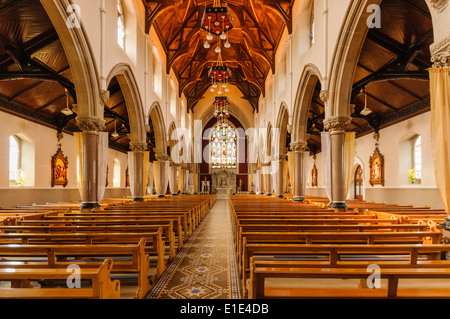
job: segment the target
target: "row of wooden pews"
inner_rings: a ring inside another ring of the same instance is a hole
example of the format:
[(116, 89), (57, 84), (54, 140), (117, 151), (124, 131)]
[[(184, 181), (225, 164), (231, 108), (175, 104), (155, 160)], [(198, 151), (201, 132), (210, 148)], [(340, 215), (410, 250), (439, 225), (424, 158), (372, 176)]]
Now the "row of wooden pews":
[[(436, 223), (435, 215), (446, 218), (441, 211), (432, 210), (428, 207), (417, 208), (410, 206), (389, 205), (382, 203), (349, 202), (349, 211), (337, 213), (327, 207), (328, 201), (322, 198), (309, 198), (303, 203), (292, 202), (291, 198), (284, 199), (255, 195), (238, 195), (230, 197), (229, 201), (235, 241), (244, 295), (250, 299), (273, 298), (450, 298), (450, 287), (435, 287), (429, 284), (431, 279), (450, 279), (450, 261), (445, 260), (445, 255), (450, 250), (450, 246), (442, 243), (442, 231)], [(367, 282), (374, 268), (379, 270), (383, 285), (378, 289), (368, 289)], [(350, 285), (350, 279), (355, 279), (356, 285)], [(405, 285), (409, 280), (415, 281), (412, 285)], [(341, 280), (333, 285), (329, 284), (336, 279)], [(419, 285), (423, 279), (427, 280), (423, 286)]]
[[(81, 211), (78, 203), (50, 203), (43, 205), (22, 206), (15, 209), (1, 210), (0, 215), (5, 217), (0, 222), (0, 282), (10, 282), (10, 286), (0, 286), (0, 298), (120, 298), (121, 283), (131, 281), (136, 288), (135, 298), (142, 299), (148, 294), (153, 283), (161, 277), (168, 265), (217, 200), (215, 195), (190, 195), (188, 196), (172, 196), (162, 199), (157, 199), (149, 196), (142, 202), (133, 202), (129, 199), (107, 199), (101, 203), (100, 208), (89, 211)], [(71, 274), (68, 269), (80, 269), (83, 288), (69, 289), (67, 280)]]

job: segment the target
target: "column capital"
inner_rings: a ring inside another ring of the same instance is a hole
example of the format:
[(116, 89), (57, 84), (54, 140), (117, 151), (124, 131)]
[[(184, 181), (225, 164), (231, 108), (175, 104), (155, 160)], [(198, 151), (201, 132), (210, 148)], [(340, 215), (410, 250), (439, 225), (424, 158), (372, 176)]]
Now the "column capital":
[(286, 155), (277, 155), (279, 156), (274, 156), (273, 161), (279, 161), (277, 162), (284, 161), (285, 161), (287, 157)]
[(97, 117), (77, 117), (76, 120), (76, 124), (80, 130), (85, 131), (101, 132), (105, 130), (106, 126), (105, 124), (106, 122), (105, 120)]
[(130, 147), (131, 151), (136, 152), (143, 152), (147, 150), (147, 144), (143, 143), (130, 143)]
[(443, 12), (447, 7), (449, 3), (449, 0), (428, 0), (432, 7), (439, 13)]
[(351, 118), (347, 116), (335, 116), (337, 117), (332, 117), (325, 119), (324, 124), (326, 130), (332, 132), (345, 132), (351, 122)]
[(435, 43), (430, 46), (431, 56), (431, 61), (433, 64), (433, 68), (439, 68), (450, 67), (450, 34), (448, 34), (444, 39), (437, 43)]
[(166, 154), (155, 154), (155, 157), (158, 162), (163, 162), (168, 160), (169, 158), (170, 157)]
[(308, 146), (307, 142), (295, 142), (297, 143), (292, 143), (291, 146), (292, 150), (297, 153), (301, 152), (305, 152), (307, 150), (307, 146)]

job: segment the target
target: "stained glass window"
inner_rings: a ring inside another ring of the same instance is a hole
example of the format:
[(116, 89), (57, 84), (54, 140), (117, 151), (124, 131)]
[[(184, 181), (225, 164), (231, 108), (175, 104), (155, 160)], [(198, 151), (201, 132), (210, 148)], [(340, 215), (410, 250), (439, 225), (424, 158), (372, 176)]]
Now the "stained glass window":
[(237, 168), (237, 137), (235, 129), (227, 123), (222, 123), (215, 126), (211, 138), (211, 157), (212, 168)]

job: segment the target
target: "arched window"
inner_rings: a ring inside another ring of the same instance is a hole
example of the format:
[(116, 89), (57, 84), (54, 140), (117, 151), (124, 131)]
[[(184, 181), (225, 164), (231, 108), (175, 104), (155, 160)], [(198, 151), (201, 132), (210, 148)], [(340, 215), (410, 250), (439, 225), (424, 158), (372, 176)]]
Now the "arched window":
[(211, 137), (211, 158), (212, 168), (237, 168), (237, 137), (236, 130), (232, 126), (225, 122), (216, 125), (213, 130)]
[(22, 134), (16, 134), (9, 137), (9, 186), (34, 186), (35, 154), (34, 143), (29, 138)]
[(9, 163), (9, 177), (10, 185), (13, 186), (20, 185), (19, 180), (19, 175), (21, 167), (21, 139), (14, 135), (10, 136), (9, 147), (10, 152)]
[(126, 36), (125, 29), (125, 23), (123, 6), (122, 5), (121, 0), (117, 0), (118, 17), (117, 21), (118, 25), (117, 33), (118, 39), (117, 39), (119, 46), (123, 49), (125, 49), (125, 34)]
[(119, 160), (115, 159), (113, 162), (113, 187), (115, 188), (119, 188), (121, 185), (121, 166)]
[(314, 5), (314, 1), (312, 1), (311, 9), (310, 22), (310, 45), (312, 46), (315, 42), (315, 20), (314, 9), (315, 9)]
[(420, 182), (422, 178), (422, 147), (421, 136), (416, 136), (412, 141), (412, 168), (414, 169), (415, 173), (416, 182)]
[(162, 65), (161, 66), (159, 55), (157, 50), (156, 47), (153, 47), (152, 58), (152, 62), (153, 80), (152, 82), (154, 91), (161, 99), (162, 95), (162, 78), (163, 74)]

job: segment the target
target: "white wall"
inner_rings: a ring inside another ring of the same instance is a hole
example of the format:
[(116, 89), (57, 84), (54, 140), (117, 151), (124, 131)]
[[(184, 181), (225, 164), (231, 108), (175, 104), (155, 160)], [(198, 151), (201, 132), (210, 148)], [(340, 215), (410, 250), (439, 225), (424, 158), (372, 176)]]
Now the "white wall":
[[(432, 155), (430, 130), (431, 114), (432, 113), (428, 112), (423, 114), (380, 130), (379, 149), (384, 156), (385, 164), (385, 186), (377, 185), (372, 187), (369, 183), (370, 177), (369, 164), (369, 160), (375, 149), (375, 140), (372, 134), (361, 137), (356, 140), (355, 166), (351, 169), (354, 173), (358, 159), (362, 161), (364, 172), (364, 180), (365, 200), (369, 201), (384, 202), (391, 204), (398, 203), (402, 205), (412, 204), (416, 206), (423, 206), (428, 205), (434, 208), (442, 208), (439, 198), (436, 186), (433, 160)], [(402, 158), (400, 143), (416, 134), (422, 136), (422, 180), (421, 184), (409, 184), (407, 178), (407, 170), (411, 168), (409, 159), (405, 162)], [(323, 179), (322, 154), (317, 154), (318, 184), (319, 188), (308, 188), (307, 195), (322, 196), (326, 196)], [(349, 195), (349, 199), (355, 199), (352, 190)], [(310, 167), (311, 169), (313, 160), (311, 156), (310, 161)]]
[[(66, 187), (60, 186), (51, 187), (51, 162), (52, 156), (57, 152), (57, 143), (56, 130), (1, 112), (0, 113), (0, 123), (2, 123), (2, 129), (0, 132), (0, 149), (3, 150), (0, 154), (0, 207), (14, 207), (19, 204), (24, 205), (30, 205), (34, 203), (42, 204), (49, 201), (53, 202), (64, 201), (79, 201), (81, 198), (77, 188), (76, 173), (76, 164), (73, 135), (65, 134), (61, 141), (62, 149), (69, 162), (68, 171), (68, 184)], [(33, 140), (35, 147), (35, 174), (34, 178), (35, 182), (33, 187), (9, 187), (9, 136), (18, 133), (24, 134)], [(108, 156), (108, 161), (110, 170), (109, 179), (109, 187), (105, 193), (105, 197), (121, 197), (130, 195), (129, 188), (125, 188), (125, 171), (127, 167), (127, 154), (110, 149)], [(112, 174), (113, 160), (117, 158), (121, 164), (121, 188), (113, 189)]]

